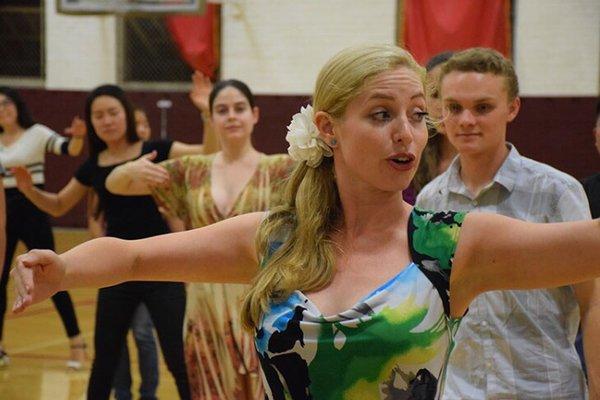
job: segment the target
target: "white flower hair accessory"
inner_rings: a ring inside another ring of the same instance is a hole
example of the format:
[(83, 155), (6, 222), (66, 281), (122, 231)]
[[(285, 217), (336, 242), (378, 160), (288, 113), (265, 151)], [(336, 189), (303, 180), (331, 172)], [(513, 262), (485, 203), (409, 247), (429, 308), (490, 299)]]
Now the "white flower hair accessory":
[(287, 126), (288, 132), (286, 136), (286, 140), (289, 144), (288, 153), (293, 160), (298, 162), (305, 161), (308, 166), (315, 168), (319, 166), (324, 156), (328, 157), (332, 156), (332, 150), (325, 142), (320, 139), (318, 130), (314, 122), (314, 113), (311, 105), (307, 105), (306, 107), (302, 107), (300, 112), (293, 115), (291, 123)]

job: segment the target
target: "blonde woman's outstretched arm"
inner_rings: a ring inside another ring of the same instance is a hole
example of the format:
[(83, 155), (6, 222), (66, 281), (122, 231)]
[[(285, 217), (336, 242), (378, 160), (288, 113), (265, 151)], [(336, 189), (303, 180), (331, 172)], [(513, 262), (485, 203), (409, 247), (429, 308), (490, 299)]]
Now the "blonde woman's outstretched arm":
[(600, 220), (554, 223), (537, 223), (525, 222), (499, 215), (482, 213), (469, 213), (463, 223), (455, 256), (450, 285), (451, 289), (451, 312), (453, 316), (461, 316), (475, 297), (483, 292), (493, 290), (551, 288), (588, 281), (600, 276)]
[(102, 287), (114, 285), (126, 281), (192, 281), (238, 283), (248, 283), (258, 271), (258, 262), (254, 241), (263, 213), (252, 213), (229, 219), (200, 229), (163, 235), (145, 239), (130, 241), (106, 237), (88, 241), (60, 255), (48, 250), (33, 250), (24, 255), (18, 257), (17, 263), (11, 274), (14, 279), (17, 294), (13, 311), (20, 312), (30, 305), (50, 297), (58, 291), (78, 287)]

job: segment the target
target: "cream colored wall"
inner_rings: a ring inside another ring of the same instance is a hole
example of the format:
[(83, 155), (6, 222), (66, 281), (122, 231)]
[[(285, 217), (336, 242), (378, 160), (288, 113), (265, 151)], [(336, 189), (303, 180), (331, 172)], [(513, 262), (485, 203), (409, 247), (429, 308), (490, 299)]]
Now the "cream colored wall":
[(514, 45), (515, 63), (521, 86), (522, 96), (594, 96), (599, 94), (600, 80), (600, 0), (516, 0), (515, 40)]
[(227, 78), (235, 77), (246, 82), (258, 93), (291, 94), (311, 93), (319, 69), (334, 53), (350, 45), (366, 43), (395, 43), (396, 0), (277, 0), (239, 0), (225, 3), (223, 8), (222, 49), (222, 75)]
[[(234, 77), (245, 81), (259, 94), (306, 94), (311, 92), (319, 68), (333, 53), (348, 45), (373, 42), (393, 43), (395, 36), (396, 0), (224, 0), (222, 26), (222, 75), (226, 78)], [(514, 42), (515, 62), (521, 83), (522, 96), (598, 96), (600, 83), (600, 0), (515, 0), (515, 35)], [(77, 89), (86, 90), (100, 83), (117, 81), (116, 17), (81, 17), (57, 15), (55, 0), (46, 0), (46, 87), (54, 89)]]
[(117, 75), (116, 18), (112, 16), (73, 16), (56, 13), (56, 0), (45, 0), (45, 7), (46, 57), (45, 61), (46, 71), (46, 89), (72, 89), (87, 90), (102, 83), (116, 83)]

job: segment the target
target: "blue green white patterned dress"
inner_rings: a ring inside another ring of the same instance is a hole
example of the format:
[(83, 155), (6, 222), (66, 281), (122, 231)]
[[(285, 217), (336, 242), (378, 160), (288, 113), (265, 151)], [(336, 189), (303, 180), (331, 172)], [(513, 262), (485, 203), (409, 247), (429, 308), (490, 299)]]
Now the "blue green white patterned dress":
[(337, 315), (325, 317), (303, 293), (296, 291), (285, 301), (271, 304), (270, 311), (264, 315), (254, 341), (260, 358), (268, 398), (273, 400), (286, 399), (350, 400), (385, 399), (431, 399), (435, 398), (459, 320), (450, 318), (448, 295), (450, 271), (460, 228), (466, 214), (451, 212), (436, 213), (414, 209), (407, 224), (412, 262), (405, 269), (401, 264), (397, 275), (358, 302), (353, 308)]

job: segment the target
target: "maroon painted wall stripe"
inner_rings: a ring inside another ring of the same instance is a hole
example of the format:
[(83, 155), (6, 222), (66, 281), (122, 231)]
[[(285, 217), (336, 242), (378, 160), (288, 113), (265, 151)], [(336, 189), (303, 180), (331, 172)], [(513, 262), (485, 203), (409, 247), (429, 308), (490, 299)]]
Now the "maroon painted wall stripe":
[[(596, 101), (596, 97), (523, 97), (520, 114), (509, 127), (508, 139), (517, 146), (521, 154), (549, 164), (580, 179), (600, 170), (600, 158), (594, 148), (592, 134)], [(186, 93), (173, 92), (167, 93), (130, 91), (130, 97), (133, 102), (147, 110), (155, 139), (159, 136), (160, 116), (156, 104), (157, 100), (168, 97), (174, 104), (168, 112), (168, 130), (170, 138), (187, 142), (197, 142), (201, 140), (202, 132), (200, 114), (191, 104)], [(267, 153), (285, 152), (285, 133), (291, 117), (309, 98), (305, 96), (261, 95), (256, 99), (261, 111), (260, 121), (255, 130), (253, 141), (258, 149)], [(19, 89), (36, 120), (60, 132), (67, 126), (74, 115), (82, 116), (86, 94), (85, 92), (32, 89)], [(58, 191), (67, 183), (76, 169), (85, 160), (85, 155), (75, 158), (48, 155), (46, 172), (48, 191)], [(85, 227), (85, 201), (63, 217), (53, 220), (57, 226)]]

